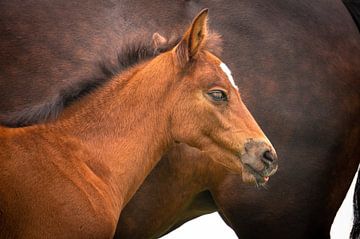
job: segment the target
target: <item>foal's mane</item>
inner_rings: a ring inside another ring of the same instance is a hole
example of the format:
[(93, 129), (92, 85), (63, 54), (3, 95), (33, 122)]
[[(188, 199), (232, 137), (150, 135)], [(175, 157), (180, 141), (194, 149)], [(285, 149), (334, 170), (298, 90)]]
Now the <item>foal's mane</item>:
[(176, 46), (181, 39), (180, 37), (175, 38), (171, 38), (167, 43), (160, 46), (154, 46), (151, 41), (151, 37), (136, 36), (126, 41), (118, 52), (117, 55), (117, 60), (114, 64), (108, 61), (104, 61), (100, 62), (99, 67), (101, 71), (102, 75), (102, 82), (107, 81), (113, 78), (114, 76), (119, 74), (127, 69), (147, 60), (149, 60), (171, 49)]
[[(141, 34), (136, 37), (133, 37), (125, 42), (117, 53), (117, 59), (115, 63), (113, 63), (109, 60), (103, 60), (98, 63), (98, 72), (91, 77), (85, 80), (80, 80), (71, 86), (61, 90), (60, 89), (58, 94), (47, 102), (28, 106), (21, 110), (2, 113), (0, 113), (0, 125), (4, 125), (10, 127), (21, 127), (56, 119), (63, 109), (102, 86), (116, 75), (119, 74), (128, 68), (147, 60), (149, 60), (171, 49), (177, 45), (181, 39), (181, 37), (172, 37), (166, 42), (157, 47), (150, 41), (151, 37), (145, 37)], [(216, 33), (209, 33), (206, 42), (205, 49), (210, 51), (217, 55), (221, 54), (221, 37)]]
[[(168, 39), (166, 43), (156, 46), (150, 41), (151, 37), (138, 37), (132, 38), (126, 43), (123, 46), (117, 55), (117, 61), (115, 65), (108, 62), (103, 62), (100, 64), (100, 68), (103, 75), (104, 76), (102, 82), (106, 81), (113, 78), (116, 75), (122, 72), (128, 68), (133, 66), (144, 61), (149, 60), (163, 53), (172, 49), (179, 43), (181, 39), (181, 35), (174, 35)], [(218, 33), (214, 32), (210, 32), (207, 37), (204, 49), (205, 49), (219, 56), (222, 51), (222, 42), (221, 37)]]

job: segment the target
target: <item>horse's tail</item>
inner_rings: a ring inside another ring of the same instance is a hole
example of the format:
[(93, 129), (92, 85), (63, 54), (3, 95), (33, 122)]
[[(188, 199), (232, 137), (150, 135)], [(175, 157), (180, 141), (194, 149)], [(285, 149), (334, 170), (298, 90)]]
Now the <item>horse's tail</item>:
[[(360, 239), (360, 167), (359, 169), (353, 198), (353, 205), (354, 213), (353, 226), (350, 234), (350, 238), (353, 239)], [(343, 0), (344, 5), (346, 6), (350, 13), (354, 21), (357, 26), (359, 31), (360, 31), (360, 0)]]
[(359, 30), (360, 32), (360, 0), (343, 0), (344, 5), (346, 6), (353, 19)]
[(359, 239), (360, 237), (360, 167), (358, 172), (353, 199), (353, 205), (354, 213), (353, 226), (350, 234), (350, 238), (353, 239)]

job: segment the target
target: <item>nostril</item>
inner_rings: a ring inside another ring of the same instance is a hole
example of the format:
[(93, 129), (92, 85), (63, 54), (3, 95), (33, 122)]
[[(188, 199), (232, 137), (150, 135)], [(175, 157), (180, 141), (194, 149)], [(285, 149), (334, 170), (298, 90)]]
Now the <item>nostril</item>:
[(269, 164), (274, 163), (272, 162), (276, 161), (276, 155), (270, 151), (268, 150), (263, 153), (263, 158), (262, 156), (263, 161)]

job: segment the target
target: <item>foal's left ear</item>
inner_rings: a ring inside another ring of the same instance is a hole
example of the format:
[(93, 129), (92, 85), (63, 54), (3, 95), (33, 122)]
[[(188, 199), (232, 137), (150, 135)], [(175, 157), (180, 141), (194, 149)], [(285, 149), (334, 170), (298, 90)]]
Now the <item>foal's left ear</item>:
[(181, 40), (177, 46), (176, 45), (175, 51), (179, 64), (183, 66), (197, 55), (197, 54), (201, 49), (204, 44), (206, 37), (207, 33), (207, 29), (208, 9), (203, 9), (195, 18), (192, 23), (190, 27), (183, 36)]
[(152, 39), (152, 46), (156, 49), (160, 48), (166, 45), (168, 41), (167, 39), (158, 33), (157, 32), (153, 34)]

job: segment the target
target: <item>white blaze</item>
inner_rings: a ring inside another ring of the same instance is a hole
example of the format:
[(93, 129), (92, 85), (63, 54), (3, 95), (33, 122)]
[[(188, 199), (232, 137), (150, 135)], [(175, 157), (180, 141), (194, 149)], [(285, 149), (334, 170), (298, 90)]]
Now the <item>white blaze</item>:
[(230, 70), (225, 63), (222, 62), (220, 65), (220, 67), (226, 75), (227, 75), (228, 79), (233, 87), (238, 90), (238, 88), (235, 83)]

